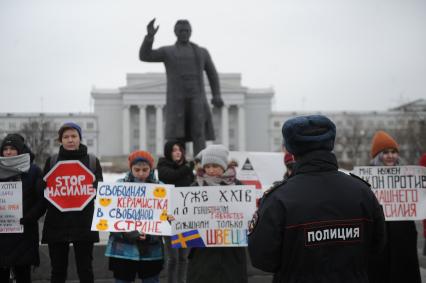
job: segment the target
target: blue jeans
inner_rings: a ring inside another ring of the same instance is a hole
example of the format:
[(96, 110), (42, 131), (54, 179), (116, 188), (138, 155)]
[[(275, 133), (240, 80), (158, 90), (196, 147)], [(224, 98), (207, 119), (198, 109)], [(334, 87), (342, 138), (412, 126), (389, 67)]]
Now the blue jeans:
[[(142, 278), (142, 283), (157, 283), (161, 282), (159, 280), (159, 275), (157, 275), (152, 277), (151, 277), (143, 279)], [(115, 283), (132, 283), (132, 281), (128, 281), (117, 279), (116, 278)]]

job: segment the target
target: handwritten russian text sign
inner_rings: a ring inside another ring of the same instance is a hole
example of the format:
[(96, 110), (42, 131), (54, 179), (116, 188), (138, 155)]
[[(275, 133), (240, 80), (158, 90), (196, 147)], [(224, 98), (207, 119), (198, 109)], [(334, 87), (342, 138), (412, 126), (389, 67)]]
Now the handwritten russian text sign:
[(172, 246), (177, 248), (184, 247), (202, 247), (247, 246), (247, 234), (248, 224), (255, 210), (256, 194), (256, 190), (254, 186), (214, 186), (192, 187), (177, 187), (172, 190), (172, 202), (170, 211), (174, 215), (175, 219), (172, 223)]
[(382, 204), (386, 220), (420, 220), (426, 218), (426, 167), (418, 166), (370, 166), (366, 167), (355, 167), (353, 173), (361, 177), (369, 183), (379, 202)]
[(20, 225), (19, 220), (23, 217), (22, 204), (22, 182), (2, 182), (0, 185), (0, 233), (23, 233), (23, 225)]
[(142, 233), (154, 235), (170, 235), (171, 228), (170, 224), (167, 220), (170, 190), (174, 186), (160, 184), (138, 183), (127, 183), (123, 182), (109, 183), (100, 182), (98, 185), (97, 194), (95, 201), (95, 209), (92, 221), (92, 230), (118, 232), (138, 231)]

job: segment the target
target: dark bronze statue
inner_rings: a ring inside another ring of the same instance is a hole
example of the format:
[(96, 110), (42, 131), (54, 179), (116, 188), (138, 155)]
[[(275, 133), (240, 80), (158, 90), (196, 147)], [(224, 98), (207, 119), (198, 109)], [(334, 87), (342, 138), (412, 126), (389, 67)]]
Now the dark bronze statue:
[(194, 155), (198, 154), (205, 146), (206, 140), (215, 140), (211, 114), (205, 92), (203, 71), (206, 71), (213, 97), (211, 102), (214, 106), (219, 108), (223, 106), (223, 101), (221, 97), (218, 74), (207, 50), (189, 41), (191, 34), (191, 28), (190, 23), (186, 20), (181, 20), (177, 21), (174, 30), (177, 40), (175, 44), (158, 48), (153, 50), (152, 48), (154, 37), (160, 26), (154, 27), (155, 18), (149, 22), (147, 29), (147, 33), (141, 46), (139, 56), (141, 61), (150, 62), (163, 62), (166, 68), (167, 80), (166, 119), (166, 125), (165, 138), (168, 140), (176, 139), (184, 142), (193, 141)]

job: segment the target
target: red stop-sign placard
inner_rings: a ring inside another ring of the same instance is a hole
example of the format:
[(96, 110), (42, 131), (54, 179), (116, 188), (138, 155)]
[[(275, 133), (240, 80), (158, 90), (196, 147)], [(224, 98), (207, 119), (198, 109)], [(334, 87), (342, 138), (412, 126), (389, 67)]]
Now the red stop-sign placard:
[(83, 210), (86, 205), (96, 196), (96, 190), (93, 186), (93, 182), (95, 181), (95, 176), (90, 170), (79, 161), (75, 160), (69, 161), (59, 161), (43, 178), (46, 183), (46, 187), (44, 193), (45, 198), (61, 211), (78, 211)]

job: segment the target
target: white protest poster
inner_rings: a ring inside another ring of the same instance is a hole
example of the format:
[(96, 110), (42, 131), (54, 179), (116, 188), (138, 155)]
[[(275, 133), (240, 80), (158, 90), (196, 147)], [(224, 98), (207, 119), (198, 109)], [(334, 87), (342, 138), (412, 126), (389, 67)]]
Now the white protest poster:
[(1, 182), (0, 185), (0, 233), (23, 233), (24, 230), (23, 225), (20, 225), (19, 220), (23, 217), (22, 204), (22, 182)]
[(426, 167), (418, 166), (367, 166), (365, 167), (355, 167), (353, 173), (370, 183), (372, 189), (383, 208), (386, 220), (420, 220), (426, 218)]
[(170, 200), (170, 188), (174, 187), (170, 185), (144, 183), (106, 182), (99, 182), (97, 190), (97, 195), (95, 201), (95, 209), (92, 221), (92, 225), (91, 229), (95, 231), (126, 232), (137, 230), (142, 233), (154, 235), (171, 235), (171, 228), (170, 224), (167, 220)]
[(274, 182), (282, 180), (286, 171), (284, 163), (284, 153), (280, 152), (244, 152), (230, 151), (230, 159), (236, 160), (239, 164), (238, 168), (236, 168), (237, 174), (237, 179), (251, 181), (260, 183), (262, 191), (263, 191), (271, 187)]
[(176, 248), (195, 247), (224, 247), (247, 246), (247, 236), (248, 224), (252, 217), (255, 210), (256, 190), (254, 186), (242, 185), (244, 186), (214, 186), (192, 187), (177, 187), (172, 189), (171, 205), (170, 210), (175, 219), (172, 223), (172, 247)]

